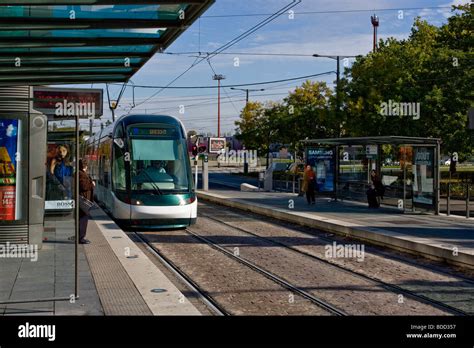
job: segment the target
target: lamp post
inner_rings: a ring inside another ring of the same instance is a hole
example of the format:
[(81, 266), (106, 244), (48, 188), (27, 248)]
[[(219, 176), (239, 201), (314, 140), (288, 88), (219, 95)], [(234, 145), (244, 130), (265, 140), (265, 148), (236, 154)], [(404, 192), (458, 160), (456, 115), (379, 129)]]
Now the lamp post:
[(221, 80), (225, 79), (225, 76), (220, 74), (216, 74), (213, 76), (213, 80), (217, 80), (218, 82), (218, 122), (217, 133), (217, 137), (220, 138), (220, 90)]
[(336, 110), (337, 116), (339, 116), (340, 106), (340, 93), (339, 89), (340, 77), (340, 59), (343, 58), (343, 59), (348, 58), (357, 58), (362, 56), (360, 55), (343, 55), (345, 56), (337, 55), (327, 55), (313, 54), (313, 57), (318, 58), (328, 58), (336, 60), (337, 64), (336, 79)]
[(379, 20), (378, 16), (375, 15), (371, 16), (371, 21), (373, 28), (373, 52), (375, 52), (377, 48), (377, 28), (378, 28), (380, 23)]
[[(265, 91), (265, 89), (243, 89), (231, 87), (232, 90), (237, 90), (246, 92), (246, 106), (248, 106), (249, 100), (249, 92), (252, 92)], [(247, 175), (248, 173), (247, 150), (244, 153), (244, 175)], [(245, 148), (244, 149), (245, 151)]]

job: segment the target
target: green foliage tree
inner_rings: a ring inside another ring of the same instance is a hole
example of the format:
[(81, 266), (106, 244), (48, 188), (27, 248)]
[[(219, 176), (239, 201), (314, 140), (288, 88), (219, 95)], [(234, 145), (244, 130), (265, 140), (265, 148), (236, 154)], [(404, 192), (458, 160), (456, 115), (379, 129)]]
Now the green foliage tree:
[[(472, 106), (473, 74), (472, 66), (473, 34), (469, 29), (473, 22), (471, 6), (458, 6), (454, 15), (449, 18), (447, 23), (439, 28), (417, 18), (408, 39), (404, 40), (396, 40), (392, 38), (380, 42), (379, 49), (365, 57), (359, 58), (351, 68), (346, 70), (344, 82), (344, 107), (347, 120), (346, 131), (353, 136), (393, 135), (441, 138), (444, 152), (458, 152), (464, 158), (474, 150), (474, 136), (467, 128), (467, 111)], [(420, 103), (420, 120), (404, 116), (385, 116), (380, 114), (382, 102), (407, 102)]]
[(268, 149), (268, 144), (274, 142), (291, 145), (293, 151), (301, 139), (310, 138), (336, 136), (339, 131), (339, 124), (335, 117), (332, 92), (324, 82), (316, 82), (306, 81), (292, 92), (280, 103), (269, 103), (265, 105), (258, 103), (249, 103), (243, 110), (240, 116), (240, 120), (236, 122), (238, 129), (239, 138), (245, 143), (248, 148), (256, 148), (266, 153)]

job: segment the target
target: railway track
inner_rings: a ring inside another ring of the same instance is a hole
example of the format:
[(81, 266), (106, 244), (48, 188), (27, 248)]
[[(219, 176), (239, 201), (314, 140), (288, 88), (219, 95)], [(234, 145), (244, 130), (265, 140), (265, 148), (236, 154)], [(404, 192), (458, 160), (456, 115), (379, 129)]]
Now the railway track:
[(217, 244), (206, 238), (193, 232), (186, 228), (186, 232), (194, 237), (226, 255), (236, 260), (242, 264), (263, 275), (269, 279), (275, 282), (293, 292), (298, 294), (331, 313), (338, 316), (347, 316), (348, 314), (334, 306), (323, 300), (290, 283), (268, 271), (249, 261), (231, 252)]
[(231, 314), (228, 311), (217, 303), (207, 292), (202, 289), (185, 273), (170, 260), (159, 251), (149, 242), (141, 236), (139, 232), (132, 232), (137, 239), (146, 246), (147, 250), (151, 253), (176, 277), (185, 284), (185, 285), (193, 294), (195, 296), (201, 300), (215, 315), (220, 316), (227, 316)]
[[(281, 242), (275, 240), (269, 237), (264, 237), (248, 230), (231, 224), (216, 218), (207, 214), (203, 214), (201, 210), (201, 216), (232, 229), (251, 236), (263, 241), (269, 242), (304, 256), (310, 259), (324, 263), (347, 273), (358, 277), (362, 279), (376, 283), (387, 290), (401, 294), (443, 310), (450, 312), (451, 314), (464, 316), (470, 314), (466, 312), (441, 302), (396, 285), (385, 282), (377, 278), (349, 269), (323, 258), (298, 249)], [(334, 241), (320, 236), (317, 237), (330, 243)], [(465, 280), (472, 282), (469, 278)], [(308, 234), (309, 235), (314, 237), (314, 235)]]

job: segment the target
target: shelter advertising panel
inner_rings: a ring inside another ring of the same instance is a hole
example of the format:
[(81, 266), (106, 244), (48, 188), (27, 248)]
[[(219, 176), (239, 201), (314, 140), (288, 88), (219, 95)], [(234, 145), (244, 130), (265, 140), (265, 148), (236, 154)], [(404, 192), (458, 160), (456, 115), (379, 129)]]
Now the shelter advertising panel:
[(414, 203), (426, 205), (434, 205), (434, 148), (418, 147), (420, 148), (414, 147), (414, 156), (413, 175), (414, 179), (413, 184), (413, 199)]
[(74, 207), (73, 192), (73, 173), (74, 171), (71, 158), (71, 150), (73, 146), (72, 142), (62, 141), (64, 142), (49, 142), (47, 150), (47, 173), (46, 188), (45, 211), (63, 210), (69, 210)]
[(18, 168), (20, 139), (20, 120), (14, 119), (0, 119), (0, 221), (13, 221), (19, 219), (19, 214), (18, 203), (21, 192), (21, 185), (19, 185), (19, 172)]
[(312, 148), (308, 148), (306, 153), (307, 163), (312, 166), (316, 174), (316, 183), (318, 192), (323, 192), (328, 193), (335, 192), (335, 172), (336, 152), (334, 148), (322, 147), (314, 147)]

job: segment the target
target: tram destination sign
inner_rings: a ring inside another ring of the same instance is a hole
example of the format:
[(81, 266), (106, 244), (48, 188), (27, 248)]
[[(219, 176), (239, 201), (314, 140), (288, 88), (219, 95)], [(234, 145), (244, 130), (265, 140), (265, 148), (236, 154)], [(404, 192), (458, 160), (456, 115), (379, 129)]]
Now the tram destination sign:
[(33, 92), (33, 108), (36, 110), (56, 119), (72, 119), (77, 116), (83, 119), (92, 119), (97, 118), (103, 115), (103, 90), (101, 89), (52, 88), (48, 87), (34, 87)]

